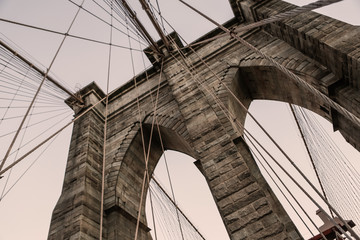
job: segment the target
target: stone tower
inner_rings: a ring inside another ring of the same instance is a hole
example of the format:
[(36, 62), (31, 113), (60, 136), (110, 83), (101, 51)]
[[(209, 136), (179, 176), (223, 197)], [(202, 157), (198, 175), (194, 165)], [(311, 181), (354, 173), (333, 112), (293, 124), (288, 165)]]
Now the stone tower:
[[(141, 133), (142, 127), (146, 147), (152, 134), (148, 166), (151, 174), (163, 152), (160, 142), (160, 135), (165, 148), (182, 152), (198, 160), (198, 166), (207, 181), (227, 230), (231, 239), (302, 239), (297, 230), (262, 176), (245, 143), (242, 138), (243, 128), (234, 122), (244, 123), (246, 112), (235, 99), (228, 89), (248, 108), (253, 99), (265, 99), (289, 102), (309, 109), (331, 121), (335, 129), (340, 131), (348, 142), (359, 150), (360, 128), (307, 89), (298, 85), (261, 56), (227, 35), (208, 42), (202, 41), (224, 33), (219, 29), (215, 29), (198, 40), (199, 44), (191, 50), (187, 49), (182, 52), (186, 57), (186, 64), (180, 54), (175, 51), (164, 60), (163, 71), (161, 75), (159, 64), (155, 64), (151, 69), (136, 76), (137, 88), (132, 80), (120, 87), (109, 96), (106, 149), (104, 216), (104, 239), (114, 239), (129, 240), (134, 238), (139, 205), (143, 205), (141, 214), (138, 240), (151, 239), (144, 212), (144, 202), (139, 203), (145, 167)], [(355, 115), (360, 118), (360, 28), (336, 20), (313, 12), (307, 12), (292, 18), (240, 33), (241, 37), (253, 45)], [(74, 123), (62, 194), (53, 213), (48, 239), (97, 239), (99, 234), (101, 186), (103, 155), (105, 104), (99, 103)], [(265, 18), (296, 7), (280, 0), (230, 0), (235, 17), (224, 25), (233, 31), (247, 23)], [(76, 115), (82, 114), (106, 95), (93, 82), (79, 92), (86, 104), (81, 108), (74, 108)], [(181, 43), (172, 33), (174, 48), (180, 47)], [(159, 127), (151, 134), (152, 122), (158, 123)], [(159, 88), (159, 96), (156, 111), (153, 106)], [(139, 120), (137, 102), (143, 112)], [(221, 106), (229, 110), (233, 119), (229, 117)], [(153, 62), (157, 56), (149, 55), (149, 59)]]

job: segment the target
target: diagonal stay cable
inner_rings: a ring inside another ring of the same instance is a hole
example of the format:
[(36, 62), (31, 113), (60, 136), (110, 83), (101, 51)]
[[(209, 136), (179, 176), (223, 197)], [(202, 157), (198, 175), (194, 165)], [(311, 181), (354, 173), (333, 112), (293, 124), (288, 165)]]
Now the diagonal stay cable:
[[(168, 166), (168, 162), (165, 154), (165, 150), (164, 146), (160, 129), (158, 121), (158, 120), (156, 117), (157, 131), (158, 131), (161, 145), (161, 148), (164, 153), (164, 159), (166, 170), (167, 175), (170, 186), (171, 191), (172, 195), (172, 197), (175, 204), (176, 202), (175, 194), (171, 178), (170, 171)], [(180, 221), (179, 212), (177, 208), (176, 207), (176, 211), (177, 219), (180, 231), (182, 239), (184, 239), (183, 228)]]
[(8, 107), (5, 111), (1, 119), (0, 120), (0, 124), (1, 124), (10, 108), (12, 104), (14, 99), (15, 99), (17, 93), (20, 89), (25, 78), (26, 77), (24, 77), (21, 82), (17, 89), (16, 90), (16, 91), (11, 101), (8, 106)]
[[(84, 7), (81, 8), (85, 11), (85, 12), (89, 14), (95, 18), (109, 26), (111, 26), (115, 29), (121, 33), (125, 35), (127, 35), (127, 33), (118, 28), (112, 24), (106, 21), (97, 15), (86, 8)], [(68, 0), (68, 1), (76, 6), (80, 7), (81, 6), (72, 0)], [(121, 21), (117, 19), (112, 15), (111, 16), (113, 18), (122, 25), (124, 26), (124, 25)], [(105, 9), (100, 6), (99, 5), (97, 2), (95, 2), (97, 5), (98, 6), (102, 8), (102, 9), (108, 13)], [(135, 36), (137, 34), (133, 32), (132, 32)], [(135, 38), (131, 37), (132, 39), (136, 40)], [(110, 13), (108, 14), (110, 15)], [(142, 42), (141, 44), (143, 44)]]
[[(63, 111), (57, 114), (41, 120), (39, 121), (23, 127), (19, 130), (29, 129), (29, 128), (37, 125), (48, 121), (50, 120), (58, 117), (61, 116), (69, 110), (61, 110)], [(17, 130), (13, 130), (13, 131), (8, 132), (1, 135), (0, 134), (0, 138), (2, 138), (17, 132)], [(28, 115), (31, 116), (31, 114)]]
[[(107, 97), (104, 97), (101, 99), (93, 105), (85, 110), (80, 114), (66, 124), (48, 137), (41, 142), (36, 146), (23, 155), (14, 162), (2, 170), (0, 172), (0, 176), (19, 163), (24, 159), (35, 151), (43, 145), (50, 140), (59, 133), (61, 132), (73, 123), (79, 119), (94, 108), (99, 104), (103, 102), (106, 98)], [(108, 94), (111, 95), (114, 91)]]
[[(334, 198), (334, 195), (337, 196), (341, 195), (342, 201), (338, 206), (342, 208), (347, 208), (351, 211), (342, 211), (342, 213), (351, 219), (355, 221), (358, 217), (354, 216), (360, 216), (360, 212), (357, 207), (360, 203), (358, 193), (360, 190), (359, 181), (356, 176), (356, 172), (352, 171), (347, 162), (346, 157), (344, 159), (337, 150), (337, 146), (335, 143), (331, 143), (330, 136), (324, 131), (322, 126), (318, 122), (314, 115), (297, 106), (294, 110), (296, 110), (296, 114), (300, 114), (300, 120), (306, 120), (301, 122), (301, 127), (304, 132), (310, 148), (311, 152), (314, 156), (316, 167), (324, 184), (324, 188), (329, 191), (329, 199)], [(315, 153), (314, 142), (318, 142), (319, 154)], [(338, 189), (331, 188), (330, 182), (337, 185)], [(338, 188), (342, 190), (342, 194), (339, 194)], [(354, 217), (350, 217), (351, 214)], [(330, 165), (335, 167), (330, 167)]]
[(56, 135), (52, 140), (44, 149), (33, 161), (28, 167), (18, 178), (7, 190), (7, 191), (2, 193), (0, 199), (0, 203), (6, 196), (16, 185), (24, 176), (33, 166), (40, 158), (51, 145), (56, 139), (58, 135)]
[[(33, 113), (29, 114), (29, 116), (31, 115), (33, 116), (38, 115), (45, 114), (53, 112), (57, 112), (59, 111), (66, 110), (69, 108), (67, 107), (62, 109), (58, 109), (45, 111)], [(1, 121), (5, 120), (9, 120), (16, 119), (23, 117), (23, 115), (15, 115), (17, 116), (6, 117), (0, 118), (0, 123), (1, 125)]]
[[(280, 182), (282, 185), (290, 195), (303, 212), (322, 236), (323, 238), (327, 240), (326, 236), (325, 236), (305, 210), (297, 199), (286, 185), (280, 176), (276, 172), (273, 167), (269, 163), (251, 139), (247, 137), (247, 134), (246, 136), (250, 143), (256, 151), (261, 157), (261, 159), (265, 162), (267, 166), (272, 172)], [(285, 194), (278, 185), (274, 178), (271, 175), (269, 171), (257, 155), (251, 150), (250, 151), (254, 153), (253, 154), (257, 160), (280, 191), (284, 197), (291, 206), (292, 208), (306, 227), (310, 233), (314, 236), (314, 233), (310, 230), (308, 226), (295, 208)]]
[[(261, 147), (261, 148), (276, 164), (296, 185), (317, 207), (325, 213), (327, 217), (334, 225), (337, 229), (345, 235), (348, 239), (352, 239), (343, 229), (343, 228), (339, 226), (339, 224), (335, 222), (331, 216), (329, 216), (318, 202), (314, 200), (311, 196), (295, 179), (282, 165), (282, 164), (277, 161), (272, 155), (248, 130), (244, 129), (246, 135), (247, 135), (248, 139), (253, 139), (253, 141)], [(333, 207), (330, 204), (327, 200), (323, 198), (323, 196), (318, 194), (322, 199), (331, 209), (339, 218), (344, 224), (346, 223)], [(350, 234), (355, 238), (357, 238), (357, 234)], [(312, 187), (314, 191), (318, 193), (317, 189)], [(304, 174), (300, 171), (296, 170), (302, 175)], [(307, 183), (311, 186), (313, 184), (310, 182)], [(305, 177), (303, 178), (307, 181), (309, 180)], [(347, 227), (347, 230), (349, 230), (349, 227)], [(293, 165), (296, 169), (297, 167)]]
[[(22, 127), (28, 114), (34, 103), (36, 98), (40, 91), (42, 86), (44, 83), (50, 70), (58, 55), (58, 54), (62, 47), (64, 43), (67, 36), (67, 35), (65, 35), (56, 52), (47, 70), (44, 75), (44, 77), (39, 86), (34, 96), (32, 101), (29, 106), (21, 123), (11, 143), (0, 165), (0, 171), (1, 171), (13, 146)], [(74, 17), (67, 31), (67, 34), (68, 34), (72, 27), (81, 9), (82, 8), (79, 8)], [(81, 5), (83, 4), (85, 0), (83, 0)]]
[[(171, 189), (174, 201), (176, 201), (174, 192), (168, 167), (167, 168), (167, 163), (165, 151), (161, 134), (161, 132), (158, 121), (156, 112), (158, 99), (159, 95), (160, 85), (162, 77), (162, 75), (166, 75), (163, 72), (163, 67), (164, 61), (162, 60), (161, 64), (159, 80), (157, 90), (155, 104), (151, 93), (150, 96), (151, 102), (154, 107), (152, 123), (151, 127), (150, 142), (149, 140), (148, 154), (147, 158), (149, 157), (151, 141), (152, 137), (154, 124), (156, 124), (162, 151), (167, 169), (167, 173), (170, 184)], [(183, 229), (182, 228), (179, 216), (179, 212), (176, 210), (177, 219), (182, 239), (184, 239)], [(142, 58), (144, 67), (145, 67), (145, 63), (143, 55), (142, 54)], [(148, 184), (150, 184), (149, 175), (147, 177)], [(148, 75), (146, 71), (145, 72), (146, 78), (148, 81)], [(155, 238), (157, 238), (156, 229), (155, 230)], [(151, 193), (150, 195), (150, 201), (151, 199)], [(153, 222), (155, 223), (154, 219)]]
[[(88, 38), (80, 36), (70, 34), (48, 29), (35, 26), (18, 22), (6, 19), (0, 18), (0, 21), (21, 26), (26, 27), (51, 33), (65, 36), (78, 39), (96, 43), (105, 45), (109, 45), (109, 43), (98, 40)], [(130, 49), (127, 47), (115, 44), (112, 44), (112, 46), (124, 49)], [(131, 49), (135, 51), (139, 51), (141, 50), (135, 49)]]
[[(314, 234), (311, 230), (308, 225), (300, 215), (299, 213), (286, 195), (284, 191), (283, 191), (269, 171), (264, 164), (260, 159), (260, 158), (267, 163), (267, 164), (283, 186), (286, 188), (288, 193), (290, 194), (297, 204), (307, 216), (311, 221), (310, 215), (309, 217), (306, 212), (302, 207), (300, 203), (297, 200), (292, 194), (290, 190), (287, 188), (285, 184), (272, 167), (261, 153), (259, 149), (253, 145), (256, 151), (260, 156), (260, 157), (250, 148), (249, 147), (250, 151), (256, 160), (263, 168), (272, 181), (276, 186), (293, 210), (294, 211), (312, 236), (314, 236)], [(316, 224), (313, 225), (316, 227)], [(323, 238), (326, 239), (326, 238), (327, 237)]]
[[(18, 148), (14, 157), (14, 162), (17, 157), (24, 140), (27, 131), (27, 127), (22, 133), (22, 135), (19, 142)], [(2, 192), (0, 198), (0, 202), (3, 197), (5, 191), (11, 176), (13, 168), (12, 170), (11, 168), (7, 176)], [(31, 114), (32, 114), (34, 110), (34, 106), (31, 110), (30, 114), (27, 120), (27, 124), (28, 126), (30, 122), (32, 117)]]
[[(1, 93), (5, 95), (11, 95), (13, 96), (13, 100), (16, 100), (14, 101), (21, 99), (24, 101), (30, 101), (30, 98), (32, 99), (33, 95), (26, 95), (32, 93), (25, 92), (21, 90), (14, 91), (16, 92), (0, 90), (0, 94)], [(39, 100), (43, 100), (44, 102), (51, 103), (57, 103), (59, 102), (55, 99), (39, 95), (38, 98)], [(19, 98), (20, 99), (15, 99), (14, 96)], [(10, 98), (6, 98), (7, 101)], [(5, 88), (9, 89), (10, 88), (4, 87)], [(29, 100), (25, 100), (28, 99), (29, 99)]]
[[(154, 117), (152, 122), (150, 134), (149, 139), (148, 147), (145, 164), (145, 168), (147, 175), (146, 173), (147, 179), (147, 184), (150, 185), (150, 175), (148, 171), (148, 164), (150, 156), (151, 146), (153, 133), (154, 129), (155, 121), (156, 120), (158, 119), (155, 117), (157, 115), (157, 111), (159, 95), (161, 82), (162, 81), (163, 71), (164, 61), (162, 61), (161, 64), (160, 70), (160, 74), (158, 82), (157, 90), (156, 94), (155, 105), (153, 102), (152, 95), (150, 94), (152, 105), (153, 103), (153, 111)], [(155, 232), (155, 238), (157, 239), (156, 229)], [(155, 225), (155, 221), (153, 221), (154, 223)]]
[[(235, 119), (235, 123), (240, 126), (241, 129), (244, 129), (244, 126), (240, 123), (239, 123), (237, 118), (232, 115), (230, 111), (222, 104), (220, 99), (216, 96), (210, 90), (205, 87), (203, 83), (198, 82), (198, 86), (202, 86), (214, 99), (214, 100), (216, 103), (220, 108), (223, 112), (226, 117), (227, 117), (229, 121), (231, 121)], [(197, 78), (190, 72), (191, 78), (195, 80), (195, 82)], [(245, 143), (245, 140), (243, 136), (240, 137), (244, 140)], [(184, 67), (189, 68), (188, 66), (184, 65)]]
[[(53, 125), (43, 130), (37, 135), (30, 139), (25, 143), (20, 147), (22, 148), (32, 143), (37, 139), (53, 128), (57, 126), (59, 124), (65, 120), (69, 118), (74, 114), (72, 113), (66, 115), (65, 116), (56, 122), (52, 124)], [(8, 155), (11, 156), (17, 153), (20, 149), (16, 149), (18, 150), (14, 150)]]
[[(6, 36), (4, 34), (0, 33), (0, 40), (10, 46), (12, 47), (10, 48), (16, 49), (16, 52), (21, 53), (21, 55), (28, 59), (34, 64), (36, 63), (36, 65), (44, 69), (46, 69), (46, 67), (33, 56), (28, 52), (22, 48), (13, 41)], [(69, 89), (73, 92), (73, 87), (71, 86), (65, 81), (59, 78), (55, 73), (51, 72), (51, 74), (55, 76), (55, 80), (56, 79)]]
[[(29, 90), (33, 93), (36, 89), (37, 87), (36, 82), (35, 80), (30, 78), (24, 74), (20, 74), (20, 76), (17, 76), (14, 75), (9, 73), (3, 73), (0, 77), (0, 82), (5, 85), (1, 85), (3, 86), (8, 85), (16, 87), (20, 84), (22, 85), (22, 91)], [(63, 101), (65, 97), (61, 96), (60, 96), (55, 93), (50, 89), (43, 88), (40, 94), (44, 96), (47, 96), (53, 99), (55, 98), (59, 99)], [(30, 81), (27, 81), (23, 82), (20, 77), (21, 76), (24, 77), (26, 76), (26, 79), (33, 81), (35, 83), (30, 83)]]
[[(160, 74), (158, 82), (155, 103), (153, 107), (154, 118), (153, 119), (149, 138), (148, 149), (145, 158), (145, 174), (147, 183), (150, 184), (150, 176), (148, 170), (148, 163), (150, 156), (151, 147), (152, 139), (155, 123), (156, 115), (158, 104), (159, 95), (161, 82), (162, 81), (164, 60), (161, 63)], [(137, 240), (139, 225), (140, 217), (140, 213), (139, 215), (138, 213), (137, 225), (136, 227), (135, 238), (133, 239)], [(141, 198), (139, 208), (139, 213), (141, 212), (142, 201), (144, 193), (144, 186), (143, 186), (142, 187)], [(143, 181), (143, 185), (146, 183), (144, 182)], [(146, 150), (145, 148), (144, 151)]]
[[(25, 63), (31, 68), (35, 70), (39, 73), (44, 76), (44, 79), (47, 79), (57, 86), (59, 88), (71, 96), (76, 97), (74, 94), (64, 87), (57, 81), (48, 75), (50, 70), (49, 70), (45, 73), (39, 68), (33, 64), (32, 63), (17, 52), (14, 50), (4, 42), (3, 43), (0, 39), (0, 45), (10, 52), (23, 62)], [(70, 29), (66, 32), (68, 33)], [(50, 67), (51, 69), (51, 64)], [(65, 36), (66, 38), (66, 35)]]

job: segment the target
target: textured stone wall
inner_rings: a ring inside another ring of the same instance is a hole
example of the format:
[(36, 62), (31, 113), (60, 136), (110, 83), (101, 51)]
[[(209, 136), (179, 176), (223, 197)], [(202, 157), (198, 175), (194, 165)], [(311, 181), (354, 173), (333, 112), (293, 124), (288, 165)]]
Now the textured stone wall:
[[(139, 240), (151, 239), (146, 221), (144, 200), (146, 196), (148, 184), (145, 184), (145, 191), (141, 203), (141, 193), (146, 163), (151, 174), (163, 152), (160, 143), (160, 133), (165, 148), (186, 153), (197, 160), (197, 166), (202, 170), (231, 239), (301, 239), (300, 235), (261, 174), (242, 137), (247, 108), (253, 99), (268, 99), (293, 103), (307, 108), (323, 116), (333, 123), (355, 147), (359, 147), (360, 133), (359, 128), (334, 111), (316, 96), (289, 79), (266, 60), (228, 36), (184, 50), (185, 60), (175, 51), (164, 62), (164, 73), (160, 75), (158, 65), (136, 77), (137, 89), (132, 79), (110, 96), (106, 148), (104, 239), (134, 239), (137, 216), (140, 208)], [(242, 33), (242, 37), (319, 90), (333, 99), (359, 117), (358, 70), (355, 54), (360, 48), (354, 39), (359, 29), (313, 13), (297, 16), (297, 21), (290, 20)], [(75, 123), (62, 194), (54, 211), (48, 239), (68, 239), (73, 238), (96, 239), (99, 231), (100, 213), (100, 192), (103, 134), (103, 105), (99, 105)], [(226, 27), (235, 28), (248, 21), (264, 18), (294, 6), (278, 1), (235, 1), (230, 1), (237, 18), (227, 23)], [(86, 102), (84, 109), (76, 111), (78, 115), (104, 96), (94, 83), (80, 91)], [(347, 33), (346, 41), (354, 43), (355, 48), (350, 50), (327, 39), (335, 39), (331, 31), (324, 37), (315, 34), (316, 30), (323, 31), (333, 25), (339, 34)], [(198, 41), (223, 33), (217, 29)], [(154, 106), (158, 89), (159, 96), (156, 112)], [(159, 124), (160, 132), (151, 126), (154, 122)], [(313, 26), (309, 18), (321, 23)], [(233, 96), (241, 100), (241, 105)]]
[[(343, 106), (348, 110), (359, 116), (360, 112), (359, 104), (360, 100), (360, 27), (350, 25), (335, 19), (313, 12), (307, 12), (292, 18), (267, 25), (263, 28), (266, 32), (288, 44), (305, 55), (323, 66), (336, 77), (337, 81), (330, 81), (328, 87), (329, 97)], [(251, 0), (244, 1), (238, 0), (230, 0), (240, 14), (242, 18), (248, 21), (260, 20), (284, 11), (294, 9), (294, 5), (278, 0), (255, 1)], [(333, 109), (330, 109), (332, 121), (334, 125), (334, 130), (340, 130), (346, 140), (356, 148), (360, 150), (359, 142), (360, 138), (360, 134), (357, 127)]]
[[(99, 237), (99, 220), (101, 189), (101, 170), (103, 154), (102, 155), (103, 139), (103, 124), (102, 107), (101, 106), (89, 112), (74, 123), (63, 187), (60, 198), (53, 212), (49, 234), (49, 239), (95, 239)], [(99, 97), (93, 89), (83, 89), (92, 91), (86, 91), (86, 105), (90, 106), (98, 101)]]

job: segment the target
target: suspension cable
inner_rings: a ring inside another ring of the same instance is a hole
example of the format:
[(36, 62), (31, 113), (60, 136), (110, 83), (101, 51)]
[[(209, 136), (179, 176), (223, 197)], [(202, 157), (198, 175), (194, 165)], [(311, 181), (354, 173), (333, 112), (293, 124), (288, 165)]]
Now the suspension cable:
[(169, 42), (164, 34), (164, 33), (161, 29), (161, 28), (158, 23), (155, 19), (149, 7), (149, 6), (145, 0), (139, 0), (142, 6), (156, 30), (163, 42), (165, 46), (169, 51), (170, 49), (170, 47)]
[(149, 41), (150, 45), (150, 46), (154, 51), (155, 52), (161, 55), (161, 52), (156, 43), (152, 38), (145, 28), (129, 5), (126, 0), (121, 0), (121, 4), (119, 0), (115, 2), (119, 5), (121, 5), (125, 8), (125, 12), (131, 21), (135, 24), (142, 35)]
[[(165, 32), (165, 28), (162, 15), (161, 12), (161, 11), (158, 0), (156, 0), (157, 7), (159, 16), (160, 16), (162, 27), (164, 32)], [(149, 3), (151, 4), (150, 0)]]

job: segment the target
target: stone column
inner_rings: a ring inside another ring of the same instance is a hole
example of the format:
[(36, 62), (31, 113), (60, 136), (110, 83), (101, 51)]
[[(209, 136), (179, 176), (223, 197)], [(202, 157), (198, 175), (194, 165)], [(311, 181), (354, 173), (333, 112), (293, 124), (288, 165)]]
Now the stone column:
[[(74, 123), (66, 169), (62, 192), (55, 208), (52, 216), (48, 239), (99, 239), (101, 186), (101, 181), (103, 150), (103, 137), (104, 119), (103, 115), (104, 107), (101, 103), (85, 114)], [(94, 84), (91, 84), (80, 91), (85, 103), (84, 107), (80, 109), (75, 109), (75, 117), (98, 102), (104, 95), (100, 89)]]

